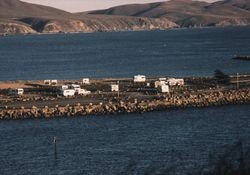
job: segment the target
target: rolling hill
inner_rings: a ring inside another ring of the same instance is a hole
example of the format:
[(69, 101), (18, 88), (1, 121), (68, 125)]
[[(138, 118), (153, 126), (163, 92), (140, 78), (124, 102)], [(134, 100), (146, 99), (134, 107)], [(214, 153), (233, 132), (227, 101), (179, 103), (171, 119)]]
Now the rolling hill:
[(43, 33), (49, 33), (72, 32), (85, 32), (108, 31), (114, 31), (137, 30), (142, 30), (165, 29), (175, 27), (177, 27), (177, 25), (167, 19), (161, 20), (152, 18), (144, 17), (111, 16), (99, 15), (78, 14), (74, 14), (61, 10), (55, 8), (23, 2), (19, 0), (0, 0), (0, 34), (4, 35), (8, 34)]
[(131, 16), (139, 17), (162, 18), (166, 18), (176, 23), (182, 27), (199, 26), (207, 26), (230, 25), (250, 25), (250, 0), (230, 0), (220, 1), (212, 3), (203, 2), (188, 0), (172, 0), (170, 1), (153, 3), (145, 4), (135, 4), (119, 6), (103, 10), (92, 11), (88, 14), (97, 14)]
[(173, 0), (161, 2), (142, 4), (133, 4), (114, 7), (107, 9), (88, 12), (77, 13), (73, 14), (65, 11), (50, 7), (23, 2), (19, 0), (0, 0), (0, 35), (15, 34), (40, 33), (82, 32), (95, 32), (139, 30), (148, 30), (165, 29), (179, 27), (213, 26), (244, 25), (250, 25), (250, 0), (228, 0), (211, 3), (188, 0)]

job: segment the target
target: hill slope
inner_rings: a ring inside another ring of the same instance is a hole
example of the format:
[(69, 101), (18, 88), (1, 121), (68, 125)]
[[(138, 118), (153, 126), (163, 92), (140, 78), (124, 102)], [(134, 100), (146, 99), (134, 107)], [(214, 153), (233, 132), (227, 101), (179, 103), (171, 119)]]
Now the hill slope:
[(36, 32), (45, 33), (74, 32), (84, 32), (107, 31), (113, 31), (136, 30), (144, 30), (161, 29), (165, 29), (178, 26), (176, 24), (166, 19), (162, 20), (143, 17), (104, 16), (82, 14), (74, 14), (53, 8), (45, 6), (39, 5), (23, 2), (19, 0), (0, 0), (0, 34), (8, 34), (31, 33), (38, 33)]
[(179, 25), (184, 27), (193, 26), (204, 26), (227, 25), (250, 25), (250, 0), (230, 0), (220, 1), (213, 3), (202, 2), (189, 0), (172, 0), (170, 1), (163, 2), (144, 4), (136, 4), (126, 5), (114, 7), (108, 9), (89, 12), (89, 14), (99, 14), (112, 15), (135, 16), (157, 18), (167, 18), (171, 20)]

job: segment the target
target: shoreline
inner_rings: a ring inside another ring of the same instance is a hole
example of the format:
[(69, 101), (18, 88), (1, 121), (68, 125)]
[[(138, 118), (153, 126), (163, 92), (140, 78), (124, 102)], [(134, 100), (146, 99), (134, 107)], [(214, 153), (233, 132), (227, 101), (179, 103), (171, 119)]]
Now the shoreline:
[(102, 31), (84, 32), (45, 32), (27, 33), (22, 33), (4, 34), (0, 33), (0, 37), (17, 36), (33, 36), (54, 35), (77, 34), (86, 34), (103, 33), (113, 33), (130, 32), (135, 32), (158, 31), (162, 31), (179, 30), (197, 29), (205, 29), (222, 28), (228, 28), (237, 27), (241, 27), (245, 28), (246, 27), (250, 27), (250, 23), (249, 25), (238, 25), (220, 26), (211, 26), (193, 27), (176, 27), (159, 29), (155, 29), (133, 30), (119, 30), (115, 31), (111, 30), (109, 31)]
[[(246, 84), (238, 89), (235, 86), (235, 82), (228, 85), (222, 85), (218, 88), (216, 83), (213, 84), (214, 80), (213, 78), (201, 77), (197, 78), (191, 77), (193, 78), (185, 78), (186, 86), (175, 86), (171, 87), (171, 91), (167, 93), (146, 94), (142, 92), (128, 92), (128, 84), (130, 88), (134, 86), (138, 87), (144, 84), (136, 84), (132, 82), (132, 79), (126, 78), (120, 80), (121, 90), (120, 95), (117, 96), (117, 92), (109, 92), (109, 85), (117, 79), (106, 78), (108, 79), (91, 80), (92, 86), (83, 86), (92, 90), (92, 94), (85, 96), (77, 96), (68, 98), (49, 95), (51, 92), (45, 92), (48, 94), (34, 94), (35, 90), (41, 90), (36, 83), (34, 88), (27, 88), (26, 90), (32, 89), (31, 94), (26, 94), (20, 97), (10, 97), (7, 95), (3, 95), (3, 91), (7, 91), (3, 88), (0, 92), (0, 96), (2, 100), (0, 104), (0, 120), (16, 120), (25, 119), (50, 118), (73, 117), (95, 115), (123, 114), (136, 113), (142, 113), (156, 111), (163, 111), (179, 109), (208, 107), (213, 106), (231, 105), (240, 104), (250, 104), (250, 88), (249, 83)], [(153, 82), (158, 78), (148, 78), (147, 82)], [(231, 82), (234, 82), (234, 78), (232, 78)], [(101, 93), (98, 89), (102, 89)], [(50, 87), (53, 89), (56, 87)], [(94, 88), (97, 91), (93, 91)]]

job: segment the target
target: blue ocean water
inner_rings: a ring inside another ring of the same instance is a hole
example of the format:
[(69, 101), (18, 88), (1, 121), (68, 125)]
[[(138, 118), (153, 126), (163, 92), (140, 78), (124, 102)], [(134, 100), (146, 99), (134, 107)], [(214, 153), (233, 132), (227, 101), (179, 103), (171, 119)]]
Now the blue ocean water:
[(242, 73), (250, 71), (250, 62), (240, 61), (231, 59), (235, 54), (244, 55), (250, 55), (250, 27), (229, 27), (227, 28), (178, 29), (163, 31), (120, 32), (114, 33), (63, 34), (49, 35), (13, 36), (0, 37), (0, 80), (37, 79), (76, 79), (84, 77), (88, 77), (92, 78), (99, 77), (129, 77), (138, 74), (144, 74), (148, 76), (158, 76), (162, 75), (177, 76), (208, 76), (213, 75), (215, 69), (220, 69), (224, 72), (233, 74), (238, 72)]
[[(214, 165), (219, 155), (227, 151), (232, 149), (237, 142), (241, 141), (245, 153), (250, 151), (250, 120), (249, 116), (250, 110), (249, 105), (238, 105), (231, 106), (165, 111), (141, 114), (110, 115), (104, 116), (93, 116), (74, 118), (64, 118), (47, 120), (43, 119), (15, 121), (0, 121), (0, 174), (8, 174), (80, 174), (93, 175), (148, 174), (152, 175), (159, 174), (193, 174), (197, 171), (205, 172)], [(57, 160), (54, 156), (53, 137), (57, 136)], [(238, 154), (232, 154), (232, 161), (238, 161)]]
[[(148, 113), (144, 114), (132, 114), (82, 117), (76, 118), (60, 118), (48, 120), (42, 119), (33, 120), (5, 121), (0, 121), (0, 174), (82, 174), (90, 175), (151, 174), (195, 174), (195, 172), (207, 172), (216, 164), (218, 157), (234, 147), (240, 141), (244, 149), (244, 153), (250, 153), (250, 120), (249, 116), (250, 110), (249, 105), (237, 105), (196, 109), (174, 110)], [(156, 75), (187, 76), (204, 76), (213, 75), (214, 69), (220, 69), (228, 73), (249, 72), (250, 62), (232, 60), (233, 54), (250, 55), (250, 27), (237, 27), (235, 28), (180, 29), (179, 30), (108, 33), (48, 35), (11, 36), (0, 37), (0, 80), (39, 79), (75, 79), (85, 77), (128, 77), (138, 73), (150, 76)], [(58, 138), (57, 147), (57, 156), (55, 159), (53, 140), (54, 135)], [(231, 155), (233, 161), (238, 160), (237, 155)]]

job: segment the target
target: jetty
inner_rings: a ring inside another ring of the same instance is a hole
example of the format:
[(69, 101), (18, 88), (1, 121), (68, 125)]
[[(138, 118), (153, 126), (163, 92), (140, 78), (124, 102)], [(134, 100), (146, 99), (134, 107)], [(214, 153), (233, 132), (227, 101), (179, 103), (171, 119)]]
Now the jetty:
[[(68, 80), (57, 80), (51, 81), (45, 80), (4, 82), (0, 82), (0, 120), (7, 120), (28, 119), (43, 118), (70, 117), (93, 115), (120, 114), (125, 113), (142, 113), (152, 111), (175, 109), (182, 108), (215, 106), (233, 104), (250, 104), (250, 75), (245, 75), (229, 76), (228, 82), (222, 81), (215, 77), (171, 77), (167, 76), (157, 77), (147, 77), (143, 75), (139, 75), (132, 78), (116, 78), (94, 79)], [(70, 89), (73, 93), (61, 93), (66, 89)], [(47, 82), (54, 82), (53, 84)]]

